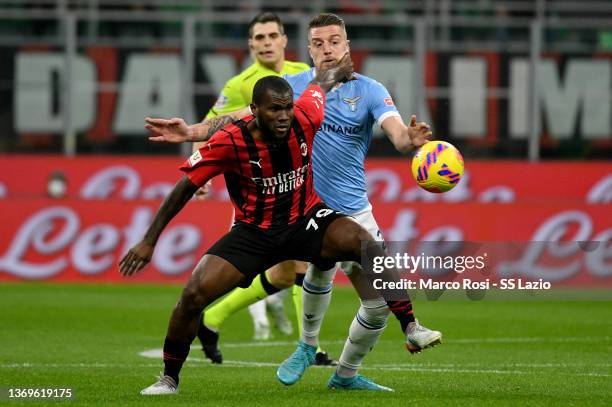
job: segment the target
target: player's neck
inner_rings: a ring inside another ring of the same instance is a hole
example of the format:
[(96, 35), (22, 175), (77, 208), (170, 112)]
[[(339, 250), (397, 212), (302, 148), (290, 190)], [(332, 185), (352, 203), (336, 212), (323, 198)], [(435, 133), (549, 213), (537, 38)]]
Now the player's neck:
[(258, 63), (268, 69), (275, 71), (276, 73), (280, 73), (282, 70), (284, 66), (285, 61), (284, 58), (279, 59), (281, 60), (275, 62), (271, 64), (261, 63), (263, 62), (258, 61)]
[(247, 125), (247, 130), (250, 132), (254, 139), (266, 142), (266, 139), (262, 131), (259, 126), (257, 119), (257, 118), (252, 119)]

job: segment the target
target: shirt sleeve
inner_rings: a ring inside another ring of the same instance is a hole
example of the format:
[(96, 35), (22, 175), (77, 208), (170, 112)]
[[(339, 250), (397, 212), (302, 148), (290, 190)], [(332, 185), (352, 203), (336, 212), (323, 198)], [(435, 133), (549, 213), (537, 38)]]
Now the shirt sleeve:
[(401, 117), (387, 89), (381, 84), (376, 82), (369, 88), (369, 101), (370, 111), (374, 119), (380, 126), (385, 119), (391, 116), (396, 116)]
[(181, 165), (180, 170), (196, 185), (201, 186), (217, 175), (230, 171), (235, 161), (235, 155), (233, 147), (230, 143), (224, 142), (225, 137), (219, 133), (215, 133), (211, 139), (198, 150), (196, 151)]
[(243, 97), (240, 84), (236, 80), (230, 79), (225, 85), (220, 94), (214, 106), (209, 111), (205, 117), (206, 120), (217, 116), (236, 111), (248, 106), (248, 104)]
[[(325, 92), (317, 85), (312, 84), (308, 86), (297, 100), (295, 103), (295, 107), (303, 113), (305, 119), (308, 123), (308, 127), (312, 127), (312, 137), (317, 132), (321, 125), (324, 117), (325, 100), (326, 98)], [(300, 118), (298, 114), (298, 121)]]

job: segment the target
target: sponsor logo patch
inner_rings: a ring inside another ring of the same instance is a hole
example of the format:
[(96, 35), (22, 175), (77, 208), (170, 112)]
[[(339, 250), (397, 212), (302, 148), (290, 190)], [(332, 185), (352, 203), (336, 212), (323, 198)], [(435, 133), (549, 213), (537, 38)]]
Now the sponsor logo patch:
[(200, 151), (196, 151), (190, 156), (188, 161), (192, 167), (202, 160), (202, 157)]
[(226, 105), (228, 101), (228, 99), (225, 95), (221, 94), (220, 94), (213, 107), (213, 109), (218, 110), (222, 110)]

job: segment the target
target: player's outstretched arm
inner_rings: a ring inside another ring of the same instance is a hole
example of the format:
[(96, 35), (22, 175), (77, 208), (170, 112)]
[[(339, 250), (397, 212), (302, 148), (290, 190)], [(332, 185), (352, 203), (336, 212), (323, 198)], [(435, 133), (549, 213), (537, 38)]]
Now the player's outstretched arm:
[(149, 140), (152, 141), (158, 142), (181, 143), (190, 140), (193, 136), (194, 131), (187, 125), (183, 119), (179, 118), (166, 119), (158, 118), (153, 118), (147, 117), (145, 120), (145, 128), (150, 131)]
[(381, 126), (387, 136), (397, 150), (402, 153), (406, 153), (415, 148), (418, 148), (432, 138), (432, 133), (430, 127), (427, 123), (423, 122), (417, 123), (416, 115), (412, 115), (408, 126), (405, 125), (399, 116), (392, 116), (387, 118), (382, 122)]
[(200, 142), (208, 140), (212, 135), (226, 125), (234, 121), (242, 118), (251, 113), (248, 107), (240, 110), (220, 116), (205, 120), (202, 122), (191, 125), (187, 125), (183, 119), (179, 118), (166, 119), (158, 118), (145, 118), (145, 128), (150, 131), (149, 140), (156, 142), (181, 143), (186, 142)]
[(352, 78), (353, 70), (353, 63), (348, 52), (346, 53), (342, 59), (338, 63), (338, 64), (330, 68), (317, 71), (317, 74), (310, 83), (319, 85), (326, 93), (334, 87), (337, 83), (346, 79), (350, 80)]
[(155, 246), (160, 235), (166, 226), (185, 205), (199, 187), (194, 184), (185, 176), (178, 181), (171, 193), (167, 196), (158, 210), (142, 241), (137, 244), (129, 250), (127, 254), (120, 260), (119, 265), (120, 273), (124, 276), (130, 276), (142, 270), (149, 262), (152, 256)]

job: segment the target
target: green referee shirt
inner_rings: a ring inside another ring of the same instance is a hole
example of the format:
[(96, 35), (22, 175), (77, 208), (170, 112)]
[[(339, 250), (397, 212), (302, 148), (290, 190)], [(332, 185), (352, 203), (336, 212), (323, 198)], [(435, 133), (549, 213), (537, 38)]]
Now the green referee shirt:
[(249, 106), (252, 100), (253, 89), (256, 82), (263, 77), (274, 75), (279, 76), (286, 74), (294, 74), (311, 69), (307, 64), (299, 62), (285, 61), (282, 70), (278, 73), (256, 62), (239, 74), (233, 77), (226, 83), (219, 96), (215, 104), (209, 111), (205, 118), (207, 119), (231, 112), (236, 111)]

